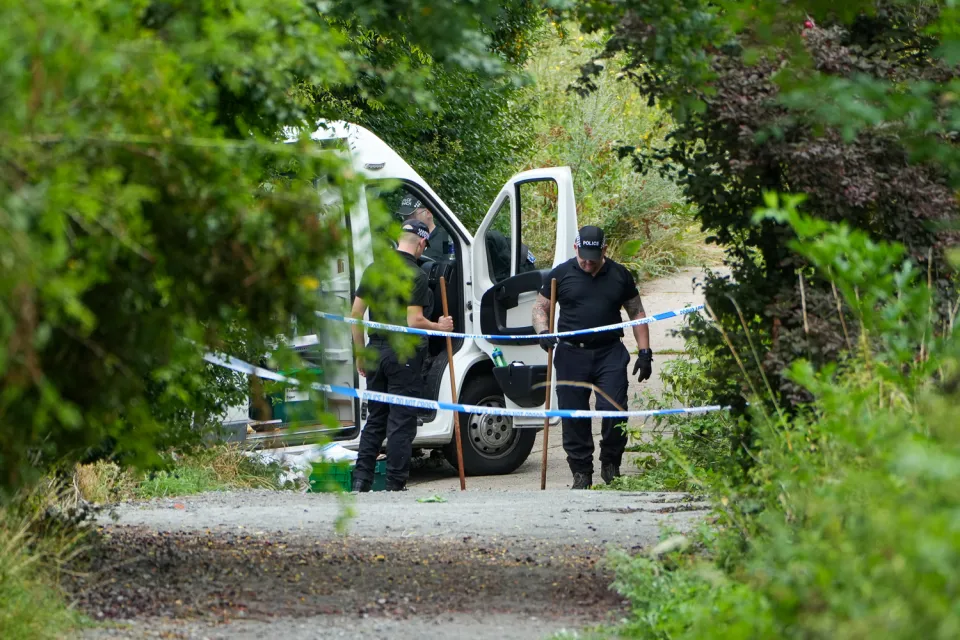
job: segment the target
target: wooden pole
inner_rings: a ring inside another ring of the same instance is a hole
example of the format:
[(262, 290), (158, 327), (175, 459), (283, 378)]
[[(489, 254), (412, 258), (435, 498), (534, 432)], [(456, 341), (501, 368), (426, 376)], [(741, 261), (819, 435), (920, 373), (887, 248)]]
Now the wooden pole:
[[(549, 417), (545, 417), (544, 421), (543, 438), (542, 463), (541, 468), (541, 490), (546, 490), (546, 479), (548, 455), (549, 431)], [(554, 350), (552, 346), (547, 353), (548, 357), (547, 370), (547, 392), (545, 400), (545, 410), (551, 409), (551, 400), (554, 390), (552, 381), (553, 367), (553, 356)], [(554, 277), (551, 282), (550, 313), (548, 321), (548, 329), (550, 333), (554, 333), (554, 320), (556, 301), (556, 280)]]
[[(461, 491), (465, 491), (465, 477), (461, 436), (459, 418), (459, 412), (454, 412), (454, 436), (456, 447), (460, 487)], [(451, 389), (451, 402), (457, 403), (458, 399), (454, 365), (454, 355), (451, 337), (446, 336), (446, 347), (448, 358), (449, 373)], [(444, 316), (449, 316), (445, 277), (440, 276), (440, 284), (443, 312)]]

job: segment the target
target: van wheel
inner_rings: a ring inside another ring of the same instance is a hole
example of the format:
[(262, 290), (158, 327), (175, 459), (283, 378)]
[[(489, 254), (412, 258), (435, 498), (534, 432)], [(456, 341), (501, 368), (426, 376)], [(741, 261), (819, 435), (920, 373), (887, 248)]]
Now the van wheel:
[[(508, 417), (461, 413), (459, 417), (465, 474), (473, 476), (508, 474), (517, 469), (529, 456), (536, 438), (536, 429), (513, 429), (513, 418)], [(491, 376), (483, 376), (473, 380), (460, 396), (460, 403), (469, 405), (506, 407), (504, 396), (496, 380)], [(453, 466), (457, 466), (456, 444), (452, 441), (444, 449), (444, 455)]]

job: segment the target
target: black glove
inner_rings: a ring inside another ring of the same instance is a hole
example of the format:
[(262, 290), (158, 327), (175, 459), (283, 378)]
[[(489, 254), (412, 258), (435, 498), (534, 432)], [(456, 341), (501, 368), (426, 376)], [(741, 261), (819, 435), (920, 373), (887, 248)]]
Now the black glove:
[[(539, 339), (539, 345), (544, 351), (548, 351), (553, 348), (558, 344), (559, 340), (555, 337), (544, 337)], [(549, 330), (545, 330), (539, 333), (542, 335), (549, 333)]]
[(633, 371), (634, 376), (639, 372), (638, 381), (642, 382), (649, 379), (652, 374), (652, 350), (648, 349), (640, 349)]

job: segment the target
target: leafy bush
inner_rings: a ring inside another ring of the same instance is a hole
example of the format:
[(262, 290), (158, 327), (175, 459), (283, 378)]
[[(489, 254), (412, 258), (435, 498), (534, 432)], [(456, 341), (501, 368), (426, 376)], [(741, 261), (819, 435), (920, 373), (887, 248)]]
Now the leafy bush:
[[(841, 376), (815, 374), (798, 366), (791, 375), (818, 397), (817, 411), (808, 418), (794, 420), (781, 431), (772, 429), (761, 434), (757, 465), (750, 486), (732, 487), (714, 483), (721, 526), (717, 540), (706, 539), (706, 557), (679, 553), (667, 559), (619, 558), (617, 587), (634, 602), (635, 614), (627, 629), (633, 637), (747, 638), (758, 637), (953, 637), (960, 622), (954, 603), (960, 595), (953, 568), (960, 559), (960, 536), (950, 523), (960, 501), (954, 481), (960, 468), (960, 443), (952, 410), (957, 396), (924, 392), (914, 408), (901, 400), (901, 390), (854, 372)], [(955, 356), (943, 363), (956, 368)]]
[[(601, 1), (567, 4), (587, 30), (606, 28), (613, 33), (599, 61), (627, 57), (625, 73), (644, 95), (668, 108), (677, 123), (659, 150), (636, 144), (625, 145), (646, 171), (673, 170), (703, 229), (725, 250), (734, 277), (710, 279), (705, 290), (718, 322), (731, 334), (741, 325), (741, 311), (764, 357), (764, 370), (781, 403), (790, 406), (810, 400), (809, 393), (782, 375), (799, 356), (821, 365), (838, 359), (856, 343), (859, 328), (832, 290), (828, 276), (804, 281), (806, 262), (790, 249), (791, 230), (770, 221), (753, 226), (749, 213), (762, 204), (764, 191), (807, 193), (805, 212), (868, 231), (876, 239), (897, 241), (928, 274), (937, 292), (933, 306), (938, 326), (947, 320), (955, 299), (954, 275), (943, 252), (956, 238), (958, 208), (954, 191), (960, 183), (960, 153), (955, 130), (960, 104), (952, 97), (960, 86), (955, 5), (944, 1), (852, 0), (843, 3), (766, 0), (750, 3), (698, 0), (614, 4)], [(724, 381), (740, 374), (733, 355), (716, 359), (709, 378)], [(688, 331), (704, 344), (723, 346), (723, 337), (702, 321)], [(600, 63), (585, 63), (580, 89), (595, 92)], [(738, 349), (748, 351), (744, 336), (734, 335)]]
[[(738, 441), (732, 434), (743, 431), (742, 420), (726, 411), (716, 411), (704, 414), (655, 416), (633, 429), (627, 429), (631, 439), (630, 451), (648, 454), (635, 460), (642, 473), (621, 476), (609, 488), (622, 490), (683, 491), (703, 491), (703, 474), (732, 480), (743, 473), (743, 468), (732, 462), (731, 443)], [(660, 372), (664, 388), (659, 396), (647, 391), (643, 393), (641, 405), (649, 409), (716, 405), (716, 394), (707, 378), (712, 352), (691, 340), (687, 344), (684, 354), (664, 364)]]
[[(303, 328), (315, 322), (317, 279), (346, 240), (338, 208), (320, 204), (316, 189), (338, 188), (348, 207), (358, 177), (337, 156), (319, 151), (314, 143), (277, 144), (284, 126), (310, 128), (321, 112), (311, 98), (319, 88), (356, 84), (360, 76), (386, 78), (398, 90), (418, 88), (417, 79), (404, 75), (408, 60), (402, 56), (386, 67), (371, 68), (355, 57), (342, 24), (398, 36), (439, 63), (501, 74), (505, 66), (487, 51), (486, 25), (498, 17), (501, 4), (366, 0), (317, 4), (291, 0), (252, 0), (189, 2), (39, 0), (31, 3), (8, 3), (0, 10), (6, 30), (0, 40), (2, 95), (0, 185), (0, 500), (56, 463), (70, 464), (99, 446), (128, 462), (149, 462), (155, 452), (214, 419), (245, 385), (244, 378), (212, 369), (201, 360), (205, 351), (224, 349), (241, 358), (266, 352), (266, 341), (289, 332), (292, 317)], [(397, 22), (396, 16), (422, 12), (416, 20)]]
[[(960, 628), (960, 613), (955, 606), (960, 590), (954, 568), (960, 560), (960, 532), (955, 523), (960, 497), (956, 482), (960, 469), (960, 434), (954, 412), (960, 387), (960, 337), (956, 332), (933, 341), (925, 274), (910, 262), (903, 247), (872, 241), (866, 234), (804, 217), (788, 206), (786, 211), (762, 213), (788, 222), (800, 239), (791, 246), (818, 270), (831, 271), (865, 337), (857, 358), (816, 371), (810, 362), (797, 360), (788, 372), (791, 381), (810, 393), (815, 402), (793, 416), (771, 412), (763, 402), (753, 403), (752, 465), (745, 476), (697, 473), (716, 499), (716, 528), (698, 533), (692, 546), (688, 540), (666, 542), (649, 557), (617, 559), (617, 586), (634, 602), (634, 615), (624, 631), (632, 637), (656, 638), (849, 637), (953, 637)], [(921, 358), (921, 344), (930, 344)]]
[[(704, 376), (750, 420), (728, 429), (729, 453), (721, 467), (744, 470), (733, 477), (690, 467), (716, 500), (715, 526), (680, 544), (666, 543), (649, 558), (620, 559), (617, 584), (636, 604), (626, 633), (638, 637), (893, 637), (954, 637), (960, 629), (956, 572), (960, 541), (955, 521), (960, 501), (954, 480), (960, 465), (960, 432), (950, 409), (958, 401), (960, 341), (956, 331), (955, 268), (948, 258), (956, 237), (960, 152), (956, 137), (958, 73), (957, 6), (947, 1), (852, 0), (848, 2), (771, 0), (743, 3), (736, 0), (614, 3), (594, 1), (553, 4), (570, 10), (587, 30), (608, 28), (614, 33), (602, 57), (627, 55), (630, 80), (670, 110), (678, 124), (661, 152), (625, 149), (656, 170), (671, 163), (704, 228), (725, 246), (734, 278), (711, 280), (706, 291), (712, 314), (686, 332), (713, 355)], [(591, 92), (600, 64), (584, 64), (580, 87)], [(768, 191), (807, 193), (801, 218), (798, 198), (778, 202)]]

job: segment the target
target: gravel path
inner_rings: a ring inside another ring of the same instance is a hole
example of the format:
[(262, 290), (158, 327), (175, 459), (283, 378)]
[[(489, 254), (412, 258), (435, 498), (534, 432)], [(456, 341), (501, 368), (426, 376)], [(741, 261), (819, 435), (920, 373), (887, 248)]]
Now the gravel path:
[[(323, 539), (336, 535), (335, 522), (348, 509), (353, 513), (347, 525), (349, 535), (382, 539), (432, 538), (457, 540), (467, 535), (486, 540), (542, 540), (563, 543), (574, 541), (601, 545), (611, 543), (626, 547), (644, 546), (655, 540), (668, 513), (672, 524), (683, 524), (699, 517), (687, 510), (704, 508), (700, 503), (685, 503), (682, 495), (666, 493), (636, 493), (605, 491), (573, 492), (566, 490), (531, 491), (517, 490), (427, 492), (422, 490), (411, 490), (400, 494), (381, 492), (344, 496), (261, 491), (210, 493), (187, 498), (158, 500), (147, 503), (118, 506), (114, 524), (144, 526), (157, 531), (225, 531), (237, 534), (262, 536), (280, 533)], [(438, 495), (445, 503), (417, 502)]]
[(586, 632), (579, 629), (586, 621), (576, 617), (552, 617), (545, 619), (540, 617), (497, 613), (473, 614), (452, 613), (434, 616), (422, 616), (406, 619), (393, 619), (330, 615), (301, 618), (280, 618), (268, 621), (238, 620), (219, 622), (152, 620), (148, 624), (124, 625), (87, 634), (86, 638), (97, 639), (120, 638), (193, 638), (209, 640), (261, 640), (265, 638), (288, 638), (324, 640), (355, 638), (368, 640), (525, 640), (565, 631), (579, 633), (578, 638), (587, 638)]
[[(654, 543), (663, 523), (683, 530), (703, 519), (705, 505), (678, 494), (548, 491), (480, 491), (439, 493), (444, 502), (417, 502), (436, 494), (416, 490), (398, 494), (374, 493), (351, 497), (259, 491), (216, 493), (118, 506), (116, 522), (105, 519), (101, 541), (73, 567), (78, 573), (65, 584), (88, 616), (111, 624), (89, 631), (86, 637), (256, 638), (279, 634), (301, 638), (538, 638), (563, 629), (578, 629), (616, 620), (624, 614), (622, 599), (608, 588), (613, 577), (604, 560), (611, 545), (637, 551)], [(338, 533), (332, 524), (347, 508), (353, 513), (345, 533)]]

